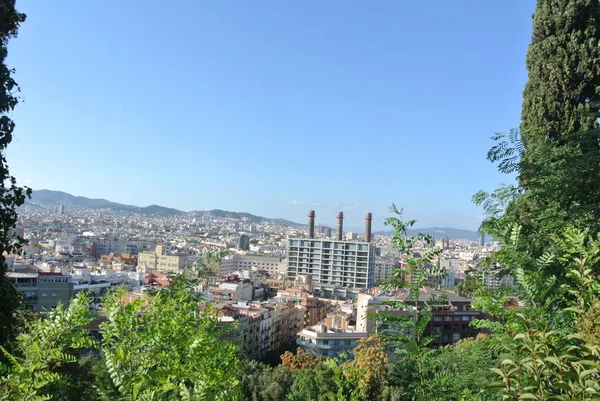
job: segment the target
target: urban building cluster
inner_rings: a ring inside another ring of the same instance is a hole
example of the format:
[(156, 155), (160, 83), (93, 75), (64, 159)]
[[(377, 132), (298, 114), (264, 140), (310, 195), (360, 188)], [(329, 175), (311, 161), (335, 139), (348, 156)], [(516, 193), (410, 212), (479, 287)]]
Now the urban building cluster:
[[(39, 313), (52, 309), (59, 303), (65, 304), (82, 290), (93, 300), (92, 307), (102, 311), (102, 297), (111, 287), (120, 286), (128, 290), (127, 300), (142, 297), (150, 290), (160, 290), (170, 285), (172, 277), (186, 270), (196, 272), (207, 267), (206, 252), (228, 251), (204, 277), (198, 289), (212, 306), (222, 324), (236, 323), (234, 337), (249, 357), (257, 360), (297, 345), (316, 355), (333, 356), (356, 347), (359, 340), (375, 332), (378, 326), (368, 315), (384, 312), (408, 315), (432, 297), (444, 296), (448, 303), (434, 311), (427, 330), (441, 334), (435, 344), (446, 345), (476, 334), (469, 322), (481, 316), (480, 312), (471, 308), (471, 300), (452, 291), (468, 271), (476, 271), (476, 262), (494, 250), (493, 245), (465, 240), (441, 239), (433, 243), (443, 249), (436, 263), (447, 273), (421, 290), (419, 301), (400, 310), (390, 310), (385, 301), (407, 299), (407, 291), (382, 291), (377, 284), (391, 277), (393, 271), (403, 265), (404, 256), (393, 248), (391, 235), (372, 235), (372, 213), (366, 213), (364, 233), (344, 232), (344, 214), (339, 212), (335, 229), (315, 225), (315, 211), (309, 211), (307, 226), (284, 224), (272, 221), (259, 222), (195, 212), (166, 217), (60, 205), (56, 210), (34, 207), (22, 209), (17, 233), (29, 240), (21, 255), (9, 255), (8, 273), (23, 296), (27, 308)], [(510, 283), (510, 279), (488, 271), (483, 278), (491, 288)], [(424, 243), (417, 246), (417, 252), (433, 245)]]

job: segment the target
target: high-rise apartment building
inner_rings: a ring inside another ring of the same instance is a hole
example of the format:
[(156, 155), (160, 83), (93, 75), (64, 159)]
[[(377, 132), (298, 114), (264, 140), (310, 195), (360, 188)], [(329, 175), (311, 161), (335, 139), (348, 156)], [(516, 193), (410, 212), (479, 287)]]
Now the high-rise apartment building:
[[(329, 284), (349, 288), (371, 288), (375, 286), (375, 247), (368, 241), (343, 241), (343, 212), (338, 213), (338, 223), (336, 239), (332, 240), (314, 238), (314, 211), (309, 212), (308, 237), (304, 238), (292, 238), (288, 240), (287, 268), (286, 273), (288, 279), (294, 279), (299, 275), (311, 275), (313, 284)], [(367, 213), (367, 218), (370, 227), (371, 214)], [(364, 236), (370, 240), (370, 232)]]

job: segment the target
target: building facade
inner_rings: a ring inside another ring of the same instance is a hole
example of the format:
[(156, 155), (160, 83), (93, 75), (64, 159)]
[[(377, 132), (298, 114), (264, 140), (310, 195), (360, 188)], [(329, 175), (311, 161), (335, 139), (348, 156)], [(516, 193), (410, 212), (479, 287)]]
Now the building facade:
[(326, 318), (331, 309), (331, 303), (317, 298), (302, 298), (300, 301), (300, 305), (305, 309), (303, 323), (303, 327), (307, 327), (312, 326), (316, 324), (322, 320)]
[(353, 314), (342, 310), (337, 310), (327, 315), (323, 322), (303, 329), (298, 333), (297, 344), (305, 350), (305, 352), (316, 356), (335, 357), (339, 356), (343, 352), (351, 352), (357, 346), (360, 339), (368, 337), (369, 333), (358, 330), (354, 320)]
[(272, 277), (276, 277), (280, 273), (285, 271), (285, 264), (280, 257), (255, 255), (229, 255), (221, 259), (220, 274), (226, 276), (233, 274), (236, 272), (241, 272), (245, 270), (250, 271), (256, 271), (260, 270), (265, 271)]
[(74, 287), (70, 276), (57, 273), (29, 272), (8, 272), (7, 276), (12, 279), (19, 293), (23, 296), (25, 308), (35, 312), (41, 313), (52, 310), (60, 303), (64, 305), (68, 305), (74, 293)]
[(383, 280), (391, 278), (392, 274), (395, 269), (399, 268), (399, 262), (398, 258), (388, 257), (375, 257), (375, 282), (378, 283)]
[(238, 242), (238, 249), (247, 251), (249, 248), (250, 244), (250, 240), (249, 236), (245, 234), (241, 234), (239, 237)]
[(138, 270), (148, 272), (154, 270), (175, 272), (183, 269), (186, 265), (188, 261), (188, 256), (179, 254), (165, 254), (164, 246), (157, 245), (154, 251), (138, 253)]
[(314, 284), (330, 284), (348, 288), (358, 288), (367, 289), (375, 286), (375, 253), (374, 246), (368, 242), (363, 242), (335, 240), (326, 240), (311, 238), (297, 238), (288, 240), (288, 253), (286, 274), (289, 279), (293, 280), (299, 275), (311, 274)]

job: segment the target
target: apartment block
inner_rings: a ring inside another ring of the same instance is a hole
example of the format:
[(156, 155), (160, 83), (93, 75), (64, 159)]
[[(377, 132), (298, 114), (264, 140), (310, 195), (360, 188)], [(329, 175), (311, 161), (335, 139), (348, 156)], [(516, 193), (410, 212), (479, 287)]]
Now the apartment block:
[(392, 277), (392, 272), (400, 266), (398, 258), (390, 257), (375, 257), (375, 282), (378, 283), (383, 280), (386, 280)]
[(315, 286), (319, 284), (330, 284), (352, 288), (372, 288), (375, 284), (375, 258), (374, 248), (370, 243), (362, 242), (354, 242), (331, 240), (324, 240), (308, 238), (300, 238), (296, 239), (289, 239), (288, 245), (287, 274), (287, 279), (294, 279), (299, 275), (311, 275)]
[(305, 309), (303, 323), (303, 327), (307, 327), (312, 326), (316, 324), (322, 320), (326, 318), (331, 309), (331, 303), (317, 298), (302, 298), (300, 301), (300, 305)]
[(410, 300), (408, 290), (403, 290), (399, 294), (392, 296), (385, 294), (373, 295), (361, 294), (357, 303), (357, 329), (371, 333), (378, 329), (376, 316), (368, 320), (368, 311), (374, 314), (383, 313), (388, 313), (400, 315), (409, 315), (413, 313), (411, 308), (395, 309), (383, 303), (387, 301), (401, 301), (417, 308), (422, 308), (434, 299), (445, 299), (447, 303), (435, 306), (431, 311), (432, 317), (425, 330), (424, 335), (436, 337), (431, 344), (438, 346), (454, 344), (462, 339), (474, 337), (481, 332), (469, 324), (474, 320), (484, 318), (482, 312), (471, 307), (471, 298), (461, 297), (453, 292), (424, 288), (420, 291), (418, 300), (414, 301)]
[(308, 238), (292, 238), (288, 240), (288, 253), (286, 274), (288, 279), (293, 280), (300, 275), (311, 275), (314, 286), (318, 288), (318, 284), (327, 284), (347, 288), (369, 289), (375, 286), (375, 247), (370, 243), (371, 235), (371, 213), (366, 214), (365, 222), (365, 241), (343, 241), (343, 212), (338, 213), (338, 220), (336, 240), (315, 239), (314, 223), (315, 215), (314, 211), (309, 211)]
[(281, 272), (285, 272), (285, 264), (280, 257), (253, 255), (228, 255), (221, 260), (220, 275), (230, 275), (235, 272), (247, 270), (250, 271), (255, 271), (259, 270), (266, 271), (270, 276), (275, 277)]
[(37, 313), (48, 311), (54, 309), (60, 302), (64, 305), (68, 305), (74, 293), (74, 287), (70, 276), (64, 275), (60, 273), (50, 273), (27, 271), (12, 271), (7, 273), (8, 279), (12, 279), (17, 289), (24, 299), (25, 303), (25, 308)]
[(148, 272), (155, 270), (162, 271), (170, 271), (175, 272), (183, 269), (186, 265), (188, 261), (188, 255), (176, 254), (166, 254), (163, 246), (157, 245), (154, 251), (138, 253), (138, 270)]
[(359, 331), (354, 323), (352, 314), (341, 310), (338, 310), (327, 315), (326, 319), (321, 323), (305, 328), (298, 333), (297, 344), (304, 349), (307, 353), (318, 356), (337, 357), (341, 353), (345, 351), (349, 352), (357, 346), (360, 339), (368, 337), (368, 333), (364, 331)]
[(275, 305), (272, 314), (272, 323), (270, 336), (271, 340), (270, 351), (276, 351), (289, 344), (292, 344), (296, 341), (297, 333), (302, 327), (302, 323), (304, 318), (304, 312), (303, 308), (299, 308), (290, 302), (286, 304), (279, 304)]
[(237, 303), (217, 304), (216, 306), (219, 311), (219, 320), (224, 323), (237, 323), (237, 329), (233, 336), (240, 346), (241, 350), (251, 359), (260, 360), (264, 358), (269, 351), (276, 351), (290, 344), (295, 343), (297, 332), (301, 329), (305, 309), (289, 302), (273, 303), (259, 303), (239, 302)]

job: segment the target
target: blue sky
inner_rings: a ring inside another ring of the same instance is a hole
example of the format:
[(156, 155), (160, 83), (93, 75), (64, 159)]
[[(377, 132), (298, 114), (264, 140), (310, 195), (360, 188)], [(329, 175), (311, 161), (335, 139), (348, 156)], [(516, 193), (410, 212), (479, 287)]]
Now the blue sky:
[(365, 210), (374, 213), (374, 226), (379, 229), (392, 201), (405, 208), (406, 216), (418, 220), (418, 226), (447, 226), (476, 229), (482, 213), (469, 200), (478, 189), (492, 189), (509, 180), (484, 159), (494, 133), (519, 126), (521, 95), (526, 78), (525, 61), (535, 0), (476, 1), (472, 0), (436, 1), (207, 1), (107, 0), (98, 2), (75, 0), (50, 1), (18, 0), (17, 7), (29, 15), (17, 38), (9, 44), (9, 64), (16, 69), (24, 100), (13, 114), (17, 127), (7, 154), (12, 171), (23, 185), (138, 205), (158, 204), (188, 210), (219, 208), (305, 222), (308, 209), (316, 209), (317, 223), (335, 224), (336, 211), (343, 210), (347, 226), (361, 226)]

